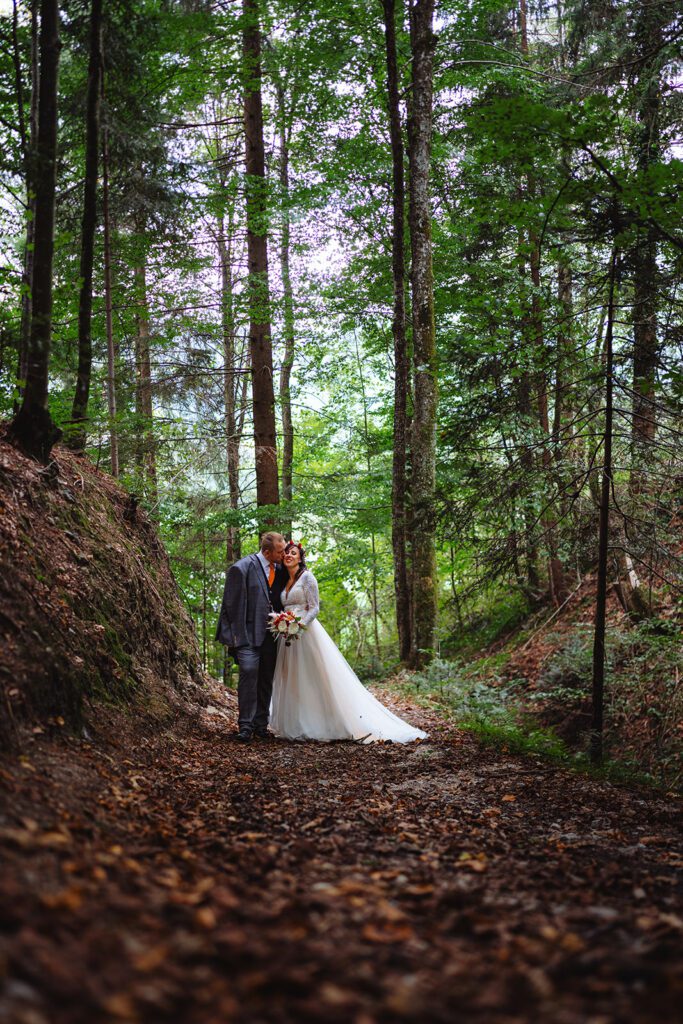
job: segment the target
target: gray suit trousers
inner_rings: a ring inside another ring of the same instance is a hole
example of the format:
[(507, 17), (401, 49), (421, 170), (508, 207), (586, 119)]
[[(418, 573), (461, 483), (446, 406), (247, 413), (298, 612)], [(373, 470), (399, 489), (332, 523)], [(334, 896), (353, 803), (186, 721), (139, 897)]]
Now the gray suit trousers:
[(238, 727), (240, 731), (250, 732), (265, 730), (268, 724), (277, 651), (276, 640), (268, 633), (261, 646), (240, 646), (235, 652), (239, 668), (238, 695)]

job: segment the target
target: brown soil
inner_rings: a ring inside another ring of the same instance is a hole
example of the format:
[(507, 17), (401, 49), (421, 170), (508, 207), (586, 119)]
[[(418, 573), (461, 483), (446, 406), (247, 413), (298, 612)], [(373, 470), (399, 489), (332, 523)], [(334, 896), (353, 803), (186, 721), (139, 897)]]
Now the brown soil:
[(179, 720), (173, 732), (144, 736), (124, 720), (104, 724), (91, 741), (37, 736), (20, 758), (2, 762), (0, 836), (0, 1019), (23, 1024), (94, 1024), (98, 1022), (268, 1022), (481, 1021), (595, 1024), (673, 1020), (683, 992), (680, 844), (674, 827), (677, 806), (671, 798), (624, 789), (542, 764), (481, 749), (473, 740), (393, 699), (393, 707), (430, 730), (430, 741), (408, 746), (263, 742), (244, 747), (232, 741), (233, 698), (216, 686), (211, 705)]

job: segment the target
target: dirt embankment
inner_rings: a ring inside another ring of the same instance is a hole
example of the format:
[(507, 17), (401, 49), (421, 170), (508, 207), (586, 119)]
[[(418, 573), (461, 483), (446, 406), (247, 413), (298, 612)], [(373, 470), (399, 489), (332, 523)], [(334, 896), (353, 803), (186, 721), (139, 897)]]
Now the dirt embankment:
[[(604, 743), (607, 756), (649, 775), (671, 790), (682, 786), (681, 759), (683, 752), (683, 691), (681, 669), (683, 615), (675, 587), (648, 590), (653, 612), (648, 618), (636, 619), (625, 613), (613, 584), (608, 592)], [(513, 632), (495, 641), (485, 653), (489, 660), (488, 681), (495, 685), (512, 686), (518, 705), (526, 715), (543, 726), (549, 727), (573, 750), (586, 751), (590, 726), (596, 584), (595, 574), (588, 573), (560, 609), (542, 608)], [(675, 538), (681, 533), (677, 523)]]
[(134, 705), (139, 722), (167, 720), (188, 701), (205, 703), (203, 675), (192, 621), (182, 602), (165, 553), (149, 517), (111, 477), (62, 448), (56, 448), (51, 466), (43, 468), (0, 439), (0, 738), (5, 742), (21, 741), (21, 736), (71, 728), (92, 735), (122, 707)]

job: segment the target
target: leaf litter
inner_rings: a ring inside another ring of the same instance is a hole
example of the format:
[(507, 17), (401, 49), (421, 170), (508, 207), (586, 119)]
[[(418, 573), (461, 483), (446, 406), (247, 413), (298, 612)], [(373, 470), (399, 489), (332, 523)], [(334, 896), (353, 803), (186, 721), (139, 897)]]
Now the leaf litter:
[(593, 780), (537, 761), (494, 752), (433, 717), (381, 692), (397, 711), (429, 729), (431, 740), (410, 746), (271, 742), (240, 746), (229, 734), (235, 699), (218, 688), (209, 707), (153, 736), (125, 727), (92, 744), (67, 735), (34, 738), (29, 754), (4, 760), (0, 772), (0, 1019), (23, 1024), (93, 1024), (97, 1022), (278, 1022), (483, 1021), (593, 1024), (674, 1019), (683, 991), (678, 805), (673, 798)]

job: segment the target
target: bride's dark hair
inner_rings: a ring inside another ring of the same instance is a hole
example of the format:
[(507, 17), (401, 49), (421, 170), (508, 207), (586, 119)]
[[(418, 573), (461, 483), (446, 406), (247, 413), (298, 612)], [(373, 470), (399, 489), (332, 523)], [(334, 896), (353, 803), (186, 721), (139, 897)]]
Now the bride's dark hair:
[(289, 540), (285, 546), (284, 553), (285, 554), (293, 548), (298, 549), (300, 556), (300, 560), (297, 572), (294, 579), (295, 583), (307, 567), (305, 560), (305, 551), (300, 543)]

